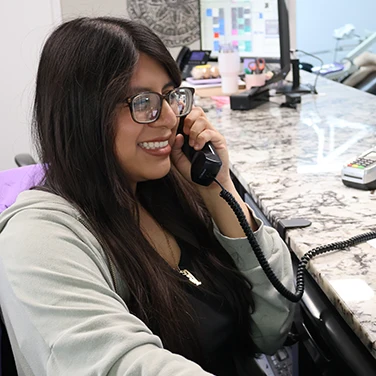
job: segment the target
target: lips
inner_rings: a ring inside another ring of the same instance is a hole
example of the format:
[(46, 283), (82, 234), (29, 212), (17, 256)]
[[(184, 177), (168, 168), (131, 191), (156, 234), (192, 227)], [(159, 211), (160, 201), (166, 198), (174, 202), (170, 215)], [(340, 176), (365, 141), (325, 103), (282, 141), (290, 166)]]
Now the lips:
[(169, 143), (171, 136), (168, 138), (162, 138), (156, 139), (149, 141), (145, 141), (138, 143), (138, 145), (143, 152), (150, 155), (150, 156), (157, 157), (161, 157), (165, 158), (169, 156), (172, 150), (172, 149)]

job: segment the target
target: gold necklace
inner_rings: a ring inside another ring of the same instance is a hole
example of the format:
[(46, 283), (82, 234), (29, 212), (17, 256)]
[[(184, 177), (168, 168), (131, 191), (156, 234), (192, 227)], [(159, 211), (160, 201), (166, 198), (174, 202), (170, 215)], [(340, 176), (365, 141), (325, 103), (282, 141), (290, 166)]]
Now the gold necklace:
[(166, 233), (162, 227), (162, 231), (166, 240), (168, 246), (173, 260), (175, 265), (176, 265), (175, 269), (181, 274), (188, 278), (191, 283), (197, 286), (201, 285), (203, 283), (197, 279), (189, 270), (185, 269), (180, 269), (179, 264), (175, 259), (173, 250), (172, 249), (170, 242)]

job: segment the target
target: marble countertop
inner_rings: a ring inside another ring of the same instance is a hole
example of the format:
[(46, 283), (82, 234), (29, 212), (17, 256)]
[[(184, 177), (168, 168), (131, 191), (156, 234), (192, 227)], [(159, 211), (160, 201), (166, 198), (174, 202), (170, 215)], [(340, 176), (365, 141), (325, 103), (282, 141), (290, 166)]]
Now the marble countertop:
[[(285, 240), (299, 258), (308, 251), (318, 246), (346, 239), (371, 230), (376, 230), (376, 200), (372, 200), (370, 192), (358, 190), (344, 186), (341, 180), (341, 166), (359, 154), (376, 145), (376, 96), (321, 78), (318, 81), (318, 95), (309, 94), (302, 97), (302, 103), (295, 109), (279, 107), (279, 97), (255, 109), (247, 111), (232, 111), (229, 104), (221, 98), (198, 98), (197, 105), (204, 107), (208, 117), (226, 138), (230, 153), (231, 169), (240, 182), (247, 190), (274, 227), (279, 219), (303, 218), (312, 221), (311, 227), (287, 231)], [(376, 359), (376, 248), (367, 242), (347, 250), (319, 256), (309, 263), (308, 269), (321, 288), (348, 324)], [(303, 83), (313, 82), (315, 77), (305, 73)]]

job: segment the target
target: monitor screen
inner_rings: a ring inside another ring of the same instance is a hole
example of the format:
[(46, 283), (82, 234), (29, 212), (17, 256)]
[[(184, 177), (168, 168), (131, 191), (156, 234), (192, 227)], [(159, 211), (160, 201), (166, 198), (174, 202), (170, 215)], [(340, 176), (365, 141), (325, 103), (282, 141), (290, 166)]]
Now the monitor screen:
[(219, 49), (220, 43), (231, 43), (237, 46), (241, 57), (259, 57), (275, 59), (280, 59), (279, 23), (278, 0), (201, 0), (200, 5), (201, 49), (212, 50), (211, 57), (217, 57)]

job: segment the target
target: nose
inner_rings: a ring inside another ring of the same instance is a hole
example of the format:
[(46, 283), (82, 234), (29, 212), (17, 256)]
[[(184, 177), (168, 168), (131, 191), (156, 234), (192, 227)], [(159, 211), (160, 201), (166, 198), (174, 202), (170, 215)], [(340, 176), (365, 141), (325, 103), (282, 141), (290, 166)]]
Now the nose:
[(158, 120), (154, 122), (149, 124), (149, 125), (154, 126), (162, 126), (167, 127), (171, 129), (175, 127), (177, 123), (178, 118), (173, 110), (169, 104), (166, 100), (162, 100), (162, 106), (160, 115)]

